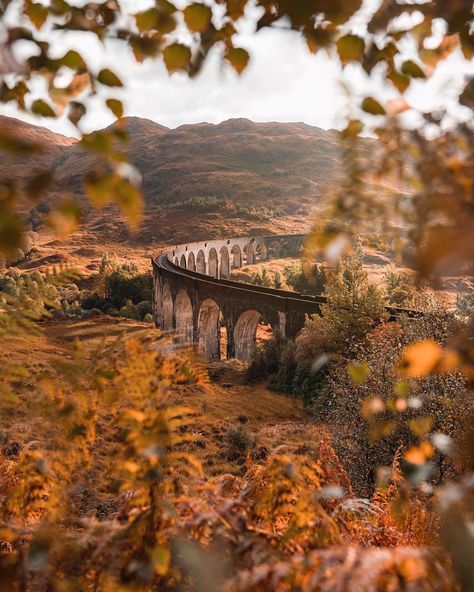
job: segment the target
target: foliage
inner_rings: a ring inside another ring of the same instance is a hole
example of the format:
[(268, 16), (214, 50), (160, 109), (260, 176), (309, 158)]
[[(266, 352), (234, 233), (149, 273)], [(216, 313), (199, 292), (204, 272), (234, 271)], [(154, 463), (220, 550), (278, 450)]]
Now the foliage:
[(394, 264), (390, 264), (386, 269), (383, 278), (383, 285), (387, 301), (390, 305), (403, 307), (408, 305), (415, 289), (415, 287), (411, 278), (408, 274), (398, 272)]
[(279, 271), (274, 274), (273, 283), (273, 288), (274, 288), (278, 290), (282, 289), (282, 277)]
[(287, 284), (295, 291), (302, 294), (319, 296), (323, 294), (325, 290), (327, 280), (326, 273), (323, 267), (316, 263), (311, 265), (307, 262), (303, 262), (302, 264), (288, 267), (284, 271)]
[(0, 277), (0, 337), (13, 334), (19, 331), (38, 331), (37, 321), (50, 317), (53, 311), (62, 310), (66, 312), (70, 309), (78, 306), (77, 294), (71, 286), (71, 281), (77, 278), (77, 273), (72, 270), (60, 269), (43, 274), (36, 272), (32, 274), (25, 273), (23, 274), (9, 273)]
[(250, 283), (260, 286), (268, 287), (272, 287), (272, 281), (268, 271), (264, 268), (261, 272), (259, 271), (255, 272), (250, 279)]
[(262, 220), (283, 217), (286, 215), (286, 211), (279, 209), (269, 208), (265, 206), (243, 204), (239, 202), (232, 201), (226, 198), (220, 199), (214, 196), (202, 196), (198, 197), (193, 197), (183, 201), (168, 204), (167, 207), (178, 208), (195, 211), (206, 212), (210, 212), (223, 211), (235, 216), (243, 216), (258, 220)]
[[(17, 463), (1, 458), (2, 582), (4, 590), (50, 589), (83, 589), (120, 590), (130, 586), (166, 589), (188, 584), (178, 561), (184, 556), (175, 535), (184, 531), (191, 541), (209, 551), (212, 542), (238, 565), (227, 585), (233, 590), (303, 589), (310, 586), (337, 590), (354, 576), (357, 551), (336, 559), (318, 549), (339, 540), (361, 542), (361, 528), (342, 527), (319, 500), (324, 496), (324, 463), (276, 451), (264, 467), (253, 467), (236, 497), (228, 499), (213, 484), (188, 492), (179, 477), (193, 461), (180, 449), (193, 417), (188, 410), (167, 408), (162, 385), (194, 377), (189, 361), (161, 357), (154, 348), (133, 340), (124, 343), (119, 353), (99, 352), (89, 358), (78, 348), (75, 360), (59, 364), (57, 376), (34, 382), (31, 396), (21, 403), (39, 413), (47, 425), (39, 444), (23, 450)], [(417, 111), (407, 103), (407, 91), (415, 85), (426, 88), (437, 65), (458, 50), (469, 60), (473, 57), (472, 3), (467, 1), (402, 3), (386, 1), (360, 17), (356, 30), (351, 26), (363, 0), (335, 2), (256, 0), (257, 10), (248, 11), (259, 29), (274, 26), (290, 28), (304, 38), (311, 52), (326, 51), (337, 57), (344, 69), (356, 68), (371, 81), (377, 74), (390, 89), (388, 102), (377, 96), (357, 97), (345, 131), (347, 176), (329, 200), (333, 224), (313, 234), (310, 244), (335, 261), (348, 245), (348, 237), (340, 234), (343, 223), (347, 234), (355, 234), (361, 219), (373, 220), (376, 233), (404, 221), (401, 243), (422, 275), (435, 278), (452, 271), (472, 272), (473, 253), (473, 122), (452, 125), (447, 107), (434, 113)], [(218, 7), (186, 3), (178, 8), (166, 0), (132, 15), (126, 10), (130, 4), (112, 2), (72, 5), (64, 0), (45, 3), (4, 1), (0, 8), (3, 24), (0, 102), (10, 102), (28, 114), (54, 118), (64, 113), (82, 134), (82, 118), (104, 89), (121, 88), (121, 78), (108, 68), (95, 69), (74, 49), (58, 55), (47, 38), (58, 31), (125, 44), (139, 61), (162, 55), (167, 69), (198, 73), (213, 46), (220, 44), (224, 58), (240, 75), (251, 61), (247, 50), (234, 44), (248, 1), (223, 0)], [(357, 338), (352, 351), (380, 362), (380, 346), (361, 339), (379, 318), (381, 295), (363, 288), (363, 276), (355, 267), (353, 276), (338, 272), (333, 288), (326, 289), (335, 312), (323, 308), (323, 343), (311, 335), (315, 319), (298, 345), (296, 356), (310, 359), (321, 347), (345, 353), (348, 336)], [(115, 201), (132, 226), (140, 222), (141, 208), (138, 175), (123, 154), (127, 138), (121, 121), (108, 130), (84, 135), (80, 146), (103, 159), (81, 182), (91, 203), (98, 208)], [(467, 330), (452, 346), (433, 335), (407, 348), (394, 372), (412, 378), (430, 373), (428, 389), (448, 389), (456, 368), (472, 381), (472, 337)], [(98, 472), (110, 474), (118, 468), (117, 485), (126, 491), (122, 522), (104, 527), (82, 521), (79, 528), (68, 528), (67, 502), (73, 477), (84, 471), (89, 478)], [(25, 225), (19, 203), (35, 203), (53, 182), (53, 170), (33, 171), (30, 179), (3, 183), (0, 202), (0, 246), (2, 262), (20, 254)], [(51, 276), (46, 282), (25, 278), (16, 295), (1, 293), (0, 334), (32, 331), (52, 306), (51, 287), (57, 280)], [(377, 586), (393, 589), (420, 586), (442, 590), (455, 589), (441, 562), (428, 552), (395, 560), (377, 572)], [(394, 537), (394, 524), (387, 516), (401, 506), (388, 497), (374, 500), (384, 518), (368, 526), (363, 538), (382, 544), (418, 541), (408, 519), (396, 528), (410, 530), (407, 536)], [(473, 586), (472, 568), (464, 558), (467, 527), (456, 503), (449, 531), (450, 549), (467, 590)], [(125, 461), (118, 464), (115, 453), (98, 460), (99, 425), (121, 426)], [(363, 131), (375, 131), (381, 142), (378, 170), (366, 171), (355, 141)], [(82, 212), (78, 204), (68, 202), (55, 207), (47, 219), (58, 232), (75, 230)], [(367, 176), (404, 183), (413, 193), (396, 192), (391, 199), (364, 192)], [(0, 148), (19, 155), (35, 154), (41, 146), (1, 129)], [(404, 462), (419, 468), (431, 462), (434, 448), (420, 430), (420, 443), (405, 452)], [(348, 396), (357, 396), (371, 375), (363, 358), (351, 367), (351, 384), (340, 382)], [(115, 117), (123, 116), (123, 104), (107, 92), (103, 100)], [(458, 99), (470, 109), (473, 105), (473, 82), (468, 80)], [(404, 131), (400, 115), (410, 110), (420, 123)], [(29, 58), (18, 62), (17, 43), (34, 47)], [(415, 494), (397, 477), (398, 498), (408, 499)], [(455, 485), (456, 499), (466, 499), (469, 487)], [(393, 392), (384, 392), (383, 411), (395, 414), (388, 406)], [(414, 499), (416, 526), (425, 520)], [(391, 368), (372, 379), (391, 381)], [(67, 87), (62, 84), (64, 72), (71, 76)], [(443, 318), (435, 327), (440, 333), (447, 320)], [(46, 88), (42, 97), (37, 94), (38, 86)]]
[(234, 459), (245, 455), (251, 451), (255, 446), (256, 442), (255, 438), (248, 430), (245, 426), (242, 425), (238, 427), (233, 427), (229, 429), (226, 435), (226, 439), (228, 447), (228, 454), (230, 459)]
[(98, 309), (108, 314), (115, 314), (136, 320), (144, 320), (145, 316), (151, 314), (152, 286), (152, 276), (148, 273), (139, 273), (134, 265), (124, 264), (119, 265), (115, 259), (104, 256), (101, 262), (98, 274), (92, 278), (94, 291), (83, 295), (82, 304), (85, 309)]
[(321, 314), (309, 317), (297, 341), (298, 359), (314, 360), (321, 354), (345, 352), (352, 342), (361, 340), (368, 331), (385, 316), (382, 293), (376, 286), (368, 282), (368, 276), (363, 267), (362, 255), (359, 251), (352, 256), (347, 256), (341, 260), (335, 273), (328, 281), (325, 294), (327, 298), (327, 304), (321, 305)]

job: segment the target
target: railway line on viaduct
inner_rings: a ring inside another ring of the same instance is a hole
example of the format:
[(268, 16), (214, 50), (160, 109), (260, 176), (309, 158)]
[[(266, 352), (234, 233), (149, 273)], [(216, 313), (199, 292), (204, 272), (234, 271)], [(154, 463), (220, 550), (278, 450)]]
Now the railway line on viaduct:
[[(325, 297), (311, 296), (231, 280), (231, 270), (273, 258), (296, 257), (301, 253), (305, 235), (282, 235), (278, 236), (243, 237), (188, 243), (171, 247), (152, 259), (153, 273), (153, 309), (155, 324), (161, 330), (175, 333), (177, 341), (198, 346), (209, 361), (220, 359), (223, 353), (229, 358), (250, 360), (255, 349), (257, 328), (262, 318), (271, 326), (274, 338), (278, 341), (287, 338), (294, 338), (302, 328), (307, 315), (319, 313), (321, 305), (327, 302)], [(390, 317), (394, 318), (403, 312), (412, 315), (417, 313), (398, 308), (386, 307)], [(221, 326), (225, 327), (227, 333), (226, 352), (221, 351)]]

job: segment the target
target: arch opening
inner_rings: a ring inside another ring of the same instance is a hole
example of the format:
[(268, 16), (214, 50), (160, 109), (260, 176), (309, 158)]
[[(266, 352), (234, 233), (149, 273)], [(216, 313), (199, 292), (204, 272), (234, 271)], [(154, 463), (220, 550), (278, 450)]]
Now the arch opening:
[(278, 240), (274, 240), (270, 242), (267, 252), (267, 257), (278, 258), (280, 254), (280, 243)]
[(247, 310), (240, 315), (235, 325), (234, 332), (234, 341), (236, 358), (248, 361), (252, 359), (257, 346), (273, 338), (273, 334), (271, 326), (264, 323), (262, 318), (262, 314), (255, 310)]
[(187, 269), (187, 264), (185, 255), (184, 254), (181, 256), (180, 263), (180, 267)]
[(173, 330), (173, 300), (170, 287), (168, 283), (166, 282), (163, 287), (162, 298), (162, 304), (163, 330)]
[(224, 246), (220, 251), (220, 278), (228, 278), (230, 275), (230, 260), (228, 248)]
[(215, 248), (211, 248), (209, 251), (208, 258), (208, 273), (211, 277), (216, 278), (218, 277), (218, 257), (217, 252)]
[(178, 257), (177, 256), (174, 260), (174, 264), (177, 266), (181, 265), (180, 264)]
[(268, 258), (268, 250), (264, 242), (260, 241), (256, 246), (255, 251), (255, 260), (262, 261), (267, 260)]
[(246, 244), (243, 251), (243, 256), (244, 264), (247, 265), (251, 265), (255, 263), (255, 252), (254, 248), (252, 244)]
[(192, 271), (196, 271), (196, 264), (195, 257), (193, 252), (191, 252), (188, 257), (188, 261), (187, 268), (188, 269)]
[(217, 303), (211, 299), (207, 299), (202, 302), (200, 307), (198, 319), (198, 340), (205, 357), (209, 361), (216, 361), (227, 357), (227, 332), (221, 310)]
[(184, 343), (191, 344), (193, 341), (193, 311), (191, 301), (185, 289), (181, 289), (178, 293), (175, 300), (175, 307), (176, 329), (177, 334), (176, 341), (179, 343)]
[(196, 262), (196, 270), (197, 272), (202, 274), (206, 274), (206, 261), (204, 251), (200, 250), (197, 255)]
[(232, 269), (236, 269), (241, 267), (242, 265), (242, 252), (239, 246), (240, 245), (234, 245), (231, 250), (232, 265)]

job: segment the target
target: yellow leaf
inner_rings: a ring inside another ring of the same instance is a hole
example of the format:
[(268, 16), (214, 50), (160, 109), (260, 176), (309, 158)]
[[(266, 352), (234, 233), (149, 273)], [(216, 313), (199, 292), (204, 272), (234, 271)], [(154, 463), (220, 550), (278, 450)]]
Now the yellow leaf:
[(376, 100), (372, 97), (366, 97), (362, 103), (362, 107), (363, 111), (373, 115), (384, 115), (386, 114), (385, 110), (381, 104)]
[(40, 29), (46, 21), (48, 15), (48, 11), (47, 7), (40, 3), (28, 2), (26, 8), (24, 12), (26, 15), (37, 29)]
[(109, 69), (103, 69), (98, 73), (97, 79), (101, 84), (112, 87), (122, 87), (123, 83), (115, 73)]
[(189, 31), (201, 33), (207, 30), (211, 21), (212, 13), (211, 8), (202, 4), (197, 3), (187, 6), (184, 10), (184, 18)]
[(236, 71), (240, 75), (244, 71), (247, 66), (250, 59), (249, 53), (245, 49), (241, 48), (230, 48), (226, 54), (226, 58)]
[(406, 60), (402, 65), (401, 69), (401, 73), (412, 78), (425, 78), (426, 76), (420, 66), (411, 60)]
[(171, 556), (170, 552), (168, 548), (162, 545), (157, 545), (150, 553), (150, 557), (152, 561), (155, 572), (159, 575), (164, 576), (168, 572)]
[(111, 98), (106, 101), (107, 108), (108, 107), (113, 114), (119, 119), (123, 116), (123, 111), (124, 113), (122, 102), (116, 99)]
[(137, 26), (140, 32), (148, 31), (149, 30), (155, 28), (158, 21), (159, 16), (158, 12), (155, 8), (151, 8), (142, 12), (135, 14), (135, 18)]
[(47, 221), (48, 225), (60, 236), (66, 236), (76, 231), (79, 225), (81, 214), (81, 210), (77, 202), (67, 202), (61, 205), (57, 208), (48, 216)]
[(188, 68), (191, 58), (191, 51), (189, 47), (178, 43), (174, 43), (166, 47), (163, 52), (163, 58), (169, 73), (178, 70), (185, 70)]
[(337, 50), (342, 63), (344, 64), (350, 61), (358, 61), (364, 53), (365, 47), (365, 40), (355, 35), (349, 34), (340, 38), (337, 42)]
[(432, 417), (428, 416), (424, 417), (409, 420), (409, 426), (412, 433), (418, 436), (426, 436), (432, 428), (434, 421)]
[(41, 99), (37, 99), (32, 103), (31, 110), (34, 114), (44, 117), (49, 117), (53, 118), (56, 117), (56, 113), (54, 111), (48, 103)]
[(351, 379), (354, 385), (359, 386), (363, 384), (367, 379), (370, 374), (370, 367), (364, 363), (358, 364), (350, 364), (347, 369)]
[(408, 377), (422, 377), (432, 373), (442, 357), (442, 349), (437, 343), (432, 340), (422, 340), (411, 345), (406, 348), (402, 356), (399, 367), (401, 373)]

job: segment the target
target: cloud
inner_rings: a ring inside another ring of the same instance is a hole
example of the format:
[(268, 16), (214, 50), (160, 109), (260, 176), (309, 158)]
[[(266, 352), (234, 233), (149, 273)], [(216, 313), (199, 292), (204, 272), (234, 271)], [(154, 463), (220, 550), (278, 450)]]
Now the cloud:
[[(357, 97), (370, 93), (382, 99), (390, 98), (394, 92), (382, 87), (382, 76), (375, 74), (368, 79), (355, 66), (347, 68), (342, 77), (339, 61), (322, 52), (316, 55), (310, 54), (303, 40), (294, 33), (280, 29), (263, 30), (255, 34), (250, 27), (244, 27), (239, 37), (239, 44), (248, 49), (252, 57), (248, 70), (240, 77), (227, 65), (223, 63), (219, 49), (214, 49), (199, 76), (191, 80), (183, 73), (169, 76), (161, 60), (148, 60), (141, 64), (136, 63), (126, 47), (118, 41), (109, 41), (102, 46), (93, 35), (78, 33), (55, 36), (53, 46), (59, 55), (69, 48), (78, 48), (93, 68), (109, 67), (115, 70), (125, 82), (126, 88), (120, 91), (103, 89), (105, 93), (122, 98), (126, 115), (144, 117), (173, 128), (186, 123), (210, 122), (214, 124), (233, 117), (244, 117), (257, 121), (300, 121), (326, 129), (334, 127), (340, 128), (348, 111), (348, 101), (342, 89), (341, 79)], [(473, 71), (473, 66), (465, 63), (459, 56), (452, 56), (440, 69), (440, 73), (425, 83), (415, 83), (409, 97), (413, 104), (420, 107), (453, 104), (452, 89), (459, 89), (465, 75)], [(83, 132), (105, 127), (115, 119), (97, 96), (90, 101), (88, 114), (82, 122)], [(65, 134), (74, 135), (74, 129), (64, 116), (58, 121), (46, 119), (40, 121), (19, 113), (10, 106), (1, 107), (1, 112), (44, 125)]]

